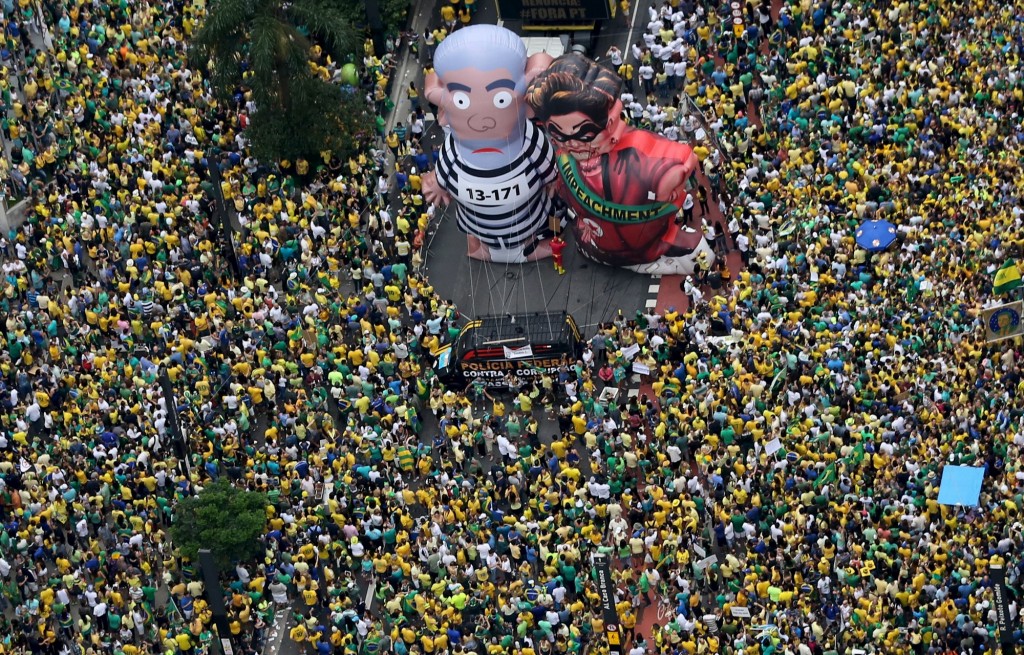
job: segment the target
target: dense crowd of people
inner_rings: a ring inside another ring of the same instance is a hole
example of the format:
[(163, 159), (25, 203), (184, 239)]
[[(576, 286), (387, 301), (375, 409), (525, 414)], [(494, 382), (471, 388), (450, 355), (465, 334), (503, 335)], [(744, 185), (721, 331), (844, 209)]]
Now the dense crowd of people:
[[(995, 269), (1019, 252), (1022, 121), (1019, 8), (964, 1), (937, 5), (810, 2), (748, 6), (739, 26), (726, 6), (686, 1), (653, 6), (640, 43), (607, 56), (632, 85), (623, 103), (632, 121), (697, 144), (703, 172), (689, 211), (704, 217), (722, 252), (738, 250), (744, 265), (730, 285), (711, 288), (689, 282), (687, 308), (607, 317), (576, 364), (533, 380), (512, 381), (510, 393), (447, 390), (433, 378), (431, 350), (457, 333), (460, 315), (419, 272), (433, 214), (421, 197), (421, 175), (434, 164), (415, 83), (408, 90), (414, 114), (353, 156), (267, 166), (246, 152), (244, 95), (233, 109), (218, 104), (184, 58), (188, 38), (204, 18), (205, 3), (11, 3), (5, 7), (10, 192), (29, 198), (29, 219), (5, 238), (0, 404), (0, 653), (204, 653), (213, 639), (210, 609), (196, 568), (167, 538), (176, 503), (218, 478), (268, 494), (266, 557), (224, 574), (231, 638), (243, 653), (260, 649), (277, 607), (295, 610), (288, 636), (304, 652), (545, 654), (609, 652), (592, 556), (609, 557), (627, 653), (964, 653), (992, 649), (997, 619), (989, 565), (1002, 562), (1011, 591), (1020, 583), (1024, 480), (1017, 343), (985, 344), (976, 327)], [(985, 465), (986, 481), (976, 508), (940, 506), (936, 497), (943, 464)], [(361, 89), (382, 111), (397, 43), (378, 55), (367, 45), (360, 67)], [(900, 226), (899, 240), (888, 252), (868, 253), (852, 238), (859, 221), (879, 215)], [(159, 379), (169, 377), (190, 447), (190, 478), (179, 465)], [(429, 49), (474, 8), (463, 1), (418, 43)], [(219, 190), (240, 228), (229, 248), (216, 207)], [(629, 379), (635, 361), (652, 371), (638, 383)], [(325, 76), (340, 77), (337, 62), (317, 62)]]
[[(608, 55), (634, 86), (623, 99), (631, 118), (672, 138), (688, 138), (701, 127), (678, 88), (697, 103), (725, 151), (721, 160), (698, 149), (709, 190), (732, 198), (723, 220), (745, 267), (727, 293), (696, 290), (689, 314), (661, 318), (686, 354), (668, 356), (660, 377), (659, 422), (674, 415), (697, 429), (686, 438), (716, 499), (714, 528), (729, 552), (719, 571), (727, 591), (717, 597), (721, 637), (708, 638), (707, 652), (751, 644), (752, 625), (765, 626), (763, 651), (812, 652), (854, 642), (879, 652), (976, 652), (992, 648), (996, 618), (989, 564), (1004, 563), (1012, 586), (1019, 582), (1022, 492), (1018, 351), (1014, 343), (985, 344), (976, 330), (980, 307), (993, 304), (992, 274), (1019, 253), (1021, 230), (1017, 173), (1023, 91), (1016, 70), (1021, 38), (1017, 10), (963, 2), (936, 12), (932, 6), (794, 2), (745, 6), (743, 24), (733, 23), (730, 8), (667, 3), (651, 8), (647, 29), (627, 60), (613, 49)], [(937, 503), (942, 464), (984, 465), (987, 475), (979, 506), (970, 510)], [(879, 217), (897, 224), (900, 238), (889, 252), (874, 255), (855, 244), (854, 229), (865, 219)], [(700, 617), (686, 611), (666, 627), (670, 642)], [(735, 603), (755, 606), (750, 623), (729, 618)], [(781, 438), (782, 451), (765, 456), (772, 438)], [(1020, 603), (1012, 596), (1011, 615), (1019, 617)]]

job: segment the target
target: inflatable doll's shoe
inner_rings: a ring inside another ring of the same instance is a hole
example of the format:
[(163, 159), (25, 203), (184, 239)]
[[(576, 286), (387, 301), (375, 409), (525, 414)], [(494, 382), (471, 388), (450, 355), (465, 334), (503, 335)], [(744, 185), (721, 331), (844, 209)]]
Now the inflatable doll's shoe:
[(689, 227), (672, 224), (665, 234), (661, 241), (662, 252), (658, 256), (678, 257), (691, 255), (696, 252), (702, 243), (707, 244), (702, 232)]
[(706, 252), (708, 257), (713, 261), (715, 255), (706, 240), (701, 237), (700, 241), (687, 255), (664, 255), (648, 263), (630, 266), (626, 268), (635, 272), (650, 275), (693, 275), (697, 269), (697, 259), (701, 252)]

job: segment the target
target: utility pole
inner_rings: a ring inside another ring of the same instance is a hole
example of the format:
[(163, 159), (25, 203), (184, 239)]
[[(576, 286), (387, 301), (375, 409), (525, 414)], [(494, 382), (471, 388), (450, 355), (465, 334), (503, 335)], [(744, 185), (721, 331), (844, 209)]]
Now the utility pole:
[(7, 238), (12, 226), (11, 226), (7, 211), (8, 200), (6, 195), (6, 191), (0, 191), (0, 237)]
[(219, 568), (210, 550), (201, 548), (198, 552), (199, 563), (203, 578), (205, 596), (213, 617), (217, 634), (217, 638), (211, 641), (212, 650), (215, 655), (234, 655), (224, 599), (223, 589), (220, 583)]
[(227, 209), (222, 188), (222, 178), (219, 163), (212, 153), (207, 153), (207, 167), (213, 189), (214, 209), (215, 218), (222, 230), (226, 250), (225, 255), (236, 279), (241, 279), (242, 276), (235, 251), (234, 240), (234, 232)]
[(179, 461), (179, 471), (187, 480), (191, 481), (191, 463), (189, 457), (189, 448), (180, 427), (177, 405), (170, 379), (165, 367), (160, 367), (158, 379), (166, 410), (168, 414), (167, 424), (175, 454)]
[(385, 53), (384, 27), (379, 5), (379, 0), (366, 0), (365, 7), (374, 47), (374, 54), (379, 57)]

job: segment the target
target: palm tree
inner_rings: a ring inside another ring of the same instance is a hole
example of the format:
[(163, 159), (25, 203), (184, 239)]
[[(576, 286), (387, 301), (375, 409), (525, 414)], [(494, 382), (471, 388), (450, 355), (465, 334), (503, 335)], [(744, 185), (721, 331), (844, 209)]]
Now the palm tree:
[(362, 98), (343, 92), (340, 85), (321, 77), (310, 64), (316, 59), (313, 46), (318, 47), (322, 57), (331, 57), (334, 62), (343, 61), (351, 52), (356, 40), (355, 31), (338, 5), (322, 0), (214, 0), (205, 21), (192, 39), (190, 55), (194, 66), (205, 71), (212, 86), (222, 97), (228, 98), (239, 92), (250, 95), (256, 106), (247, 135), (255, 153), (262, 159), (277, 159), (310, 156), (322, 150), (334, 150), (339, 153), (352, 145), (353, 132), (359, 132), (361, 127), (356, 121), (366, 121), (366, 130), (371, 129)]

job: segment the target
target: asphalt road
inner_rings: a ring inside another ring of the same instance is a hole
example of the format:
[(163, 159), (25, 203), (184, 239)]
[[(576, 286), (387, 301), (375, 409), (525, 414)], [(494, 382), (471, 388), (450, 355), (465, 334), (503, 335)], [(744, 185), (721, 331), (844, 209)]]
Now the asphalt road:
[(595, 324), (610, 320), (618, 309), (631, 313), (646, 306), (651, 277), (596, 263), (585, 258), (573, 247), (571, 233), (565, 237), (570, 244), (565, 251), (565, 275), (559, 275), (550, 260), (510, 265), (482, 262), (466, 257), (466, 237), (456, 227), (454, 217), (446, 214), (429, 245), (426, 261), (427, 272), (432, 285), (442, 296), (454, 301), (465, 316), (474, 317), (486, 315), (565, 310), (572, 314), (588, 337)]

